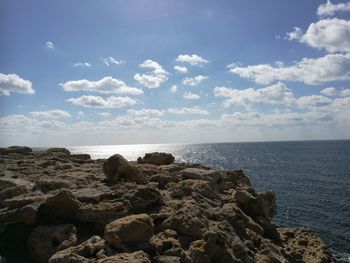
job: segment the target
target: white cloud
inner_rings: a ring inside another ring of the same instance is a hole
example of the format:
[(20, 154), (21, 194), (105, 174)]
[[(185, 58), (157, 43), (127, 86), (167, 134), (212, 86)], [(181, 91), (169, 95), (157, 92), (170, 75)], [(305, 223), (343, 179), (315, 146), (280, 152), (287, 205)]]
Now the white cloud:
[(218, 87), (218, 86), (214, 88), (214, 95), (217, 97), (223, 97), (227, 98), (224, 102), (225, 108), (233, 105), (243, 106), (247, 106), (249, 104), (260, 103), (277, 105), (276, 104), (290, 105), (294, 104), (295, 100), (294, 95), (290, 89), (288, 89), (286, 85), (280, 82), (276, 84), (272, 85), (265, 88), (257, 89), (250, 88), (241, 90), (224, 87)]
[(84, 112), (80, 111), (79, 111), (77, 115), (80, 117), (83, 117), (84, 116)]
[(308, 28), (304, 35), (300, 36), (299, 41), (308, 45), (315, 48), (322, 49), (332, 53), (337, 52), (350, 52), (350, 21), (334, 18), (330, 19), (321, 20), (315, 23), (311, 23)]
[(350, 11), (350, 2), (344, 3), (332, 4), (331, 1), (328, 0), (327, 3), (323, 4), (322, 4), (318, 7), (317, 14), (319, 16), (332, 16), (337, 12), (341, 12)]
[(127, 113), (132, 116), (158, 116), (158, 117), (163, 115), (164, 113), (164, 111), (155, 109), (148, 109), (142, 108), (144, 109), (137, 110), (133, 109), (127, 110)]
[(173, 85), (170, 89), (171, 94), (172, 93), (176, 93), (178, 89), (176, 85)]
[(207, 76), (200, 75), (196, 76), (192, 78), (187, 77), (181, 81), (185, 85), (195, 86), (197, 85), (204, 80), (208, 79), (208, 77)]
[(32, 83), (28, 80), (24, 80), (19, 76), (15, 74), (6, 74), (0, 73), (0, 95), (4, 95), (8, 96), (12, 93), (33, 94), (35, 93), (35, 91), (32, 87)]
[(298, 27), (294, 27), (294, 30), (293, 31), (286, 34), (286, 39), (291, 40), (300, 40), (303, 34), (303, 33), (302, 29)]
[(147, 60), (138, 66), (142, 67), (141, 68), (151, 69), (151, 71), (146, 74), (140, 74), (138, 73), (134, 75), (134, 79), (143, 85), (148, 88), (159, 88), (161, 84), (167, 80), (168, 78), (168, 72), (164, 70), (162, 66), (156, 62), (152, 60)]
[(119, 65), (127, 63), (125, 61), (116, 59), (110, 56), (108, 57), (102, 58), (102, 60), (104, 63), (104, 64), (108, 66), (113, 65)]
[(183, 98), (187, 99), (188, 100), (195, 100), (200, 99), (200, 96), (197, 94), (190, 92), (186, 92), (183, 94)]
[(321, 95), (312, 95), (310, 96), (303, 96), (297, 99), (296, 104), (297, 102), (297, 105), (303, 108), (307, 108), (320, 107), (331, 105), (332, 101), (331, 99)]
[(87, 68), (91, 67), (91, 64), (87, 62), (77, 62), (79, 63), (75, 63), (74, 62), (73, 67), (89, 67)]
[(340, 91), (340, 96), (343, 97), (350, 97), (350, 89), (344, 89)]
[(72, 116), (67, 112), (62, 110), (56, 109), (52, 109), (54, 110), (42, 111), (34, 111), (30, 112), (30, 115), (37, 118), (44, 118), (50, 119), (67, 118)]
[(188, 71), (187, 67), (183, 66), (180, 66), (176, 65), (175, 67), (174, 65), (174, 70), (175, 70), (179, 73), (184, 74), (188, 73)]
[(116, 94), (125, 94), (138, 95), (143, 94), (143, 90), (133, 87), (129, 87), (121, 80), (113, 78), (109, 76), (97, 81), (90, 81), (85, 79), (79, 80), (71, 81), (61, 84), (61, 85), (65, 91), (86, 91), (97, 92), (107, 94), (115, 93)]
[(78, 98), (71, 98), (67, 100), (69, 102), (75, 105), (84, 107), (99, 108), (120, 108), (135, 105), (137, 102), (133, 99), (129, 97), (118, 97), (112, 96), (105, 99), (99, 96), (88, 96), (84, 95)]
[(48, 40), (45, 44), (47, 48), (52, 50), (56, 48), (55, 47), (53, 43), (54, 42), (49, 41)]
[(177, 62), (186, 63), (187, 63), (193, 66), (201, 66), (201, 65), (209, 63), (209, 61), (203, 58), (202, 57), (195, 54), (189, 55), (185, 54), (183, 55), (179, 55), (176, 59)]
[(251, 79), (257, 83), (268, 84), (274, 81), (299, 81), (311, 85), (316, 85), (327, 82), (334, 81), (342, 81), (350, 79), (350, 53), (345, 54), (329, 54), (323, 57), (312, 59), (314, 58), (304, 58), (293, 66), (275, 67), (268, 64), (263, 64), (244, 67), (234, 67), (230, 69), (230, 72), (238, 75), (243, 78)]
[(329, 97), (334, 96), (338, 94), (338, 90), (337, 92), (336, 88), (332, 87), (327, 87), (329, 88), (326, 88), (320, 91), (320, 93), (324, 95)]
[(104, 118), (109, 118), (113, 116), (109, 113), (107, 112), (101, 112), (96, 114)]
[(198, 106), (193, 106), (195, 107), (187, 108), (189, 107), (176, 108), (172, 108), (168, 109), (168, 112), (173, 114), (177, 114), (181, 115), (186, 114), (194, 114), (203, 115), (207, 115), (209, 114), (207, 110), (203, 109), (202, 108)]

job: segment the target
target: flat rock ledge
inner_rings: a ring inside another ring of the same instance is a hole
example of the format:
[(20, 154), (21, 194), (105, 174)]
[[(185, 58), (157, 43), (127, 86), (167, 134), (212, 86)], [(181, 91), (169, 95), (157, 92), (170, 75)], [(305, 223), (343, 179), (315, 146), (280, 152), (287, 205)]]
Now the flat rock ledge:
[(94, 262), (165, 263), (177, 263), (284, 262), (326, 263), (335, 261), (325, 245), (317, 235), (304, 228), (279, 228), (270, 222), (276, 213), (276, 201), (274, 192), (257, 193), (252, 187), (249, 180), (240, 169), (218, 170), (198, 164), (174, 163), (175, 158), (171, 154), (163, 153), (149, 153), (134, 162), (129, 162), (117, 153), (106, 160), (92, 160), (88, 154), (75, 155), (63, 148), (53, 148), (43, 151), (34, 151), (27, 147), (14, 146), (7, 148), (0, 148), (0, 262), (11, 262), (90, 263)]

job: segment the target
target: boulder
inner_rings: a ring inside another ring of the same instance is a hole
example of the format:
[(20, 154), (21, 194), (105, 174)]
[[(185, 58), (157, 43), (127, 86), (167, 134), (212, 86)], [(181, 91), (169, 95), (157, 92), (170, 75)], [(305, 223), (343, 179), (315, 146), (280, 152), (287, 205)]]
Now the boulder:
[(137, 251), (133, 253), (119, 253), (116, 255), (102, 259), (98, 260), (97, 263), (151, 263), (149, 256), (145, 252), (141, 251)]
[(71, 154), (70, 157), (72, 159), (87, 160), (91, 160), (91, 156), (88, 154)]
[(127, 211), (126, 207), (124, 206), (122, 202), (116, 202), (105, 200), (102, 201), (95, 204), (88, 203), (80, 206), (75, 216), (75, 219), (81, 222), (92, 222), (104, 224), (109, 222), (114, 219), (122, 217), (126, 215)]
[(72, 263), (70, 262), (78, 263), (82, 263), (91, 262), (90, 259), (95, 257), (95, 256), (98, 252), (104, 248), (105, 244), (105, 240), (102, 239), (98, 236), (92, 236), (91, 238), (81, 244), (77, 246), (67, 248), (63, 250), (59, 251), (49, 258), (48, 263)]
[(142, 173), (135, 167), (130, 165), (129, 162), (120, 155), (119, 154), (115, 154), (107, 159), (104, 163), (103, 166), (103, 171), (109, 182), (115, 183), (120, 178), (122, 178), (128, 181), (133, 181), (139, 183), (144, 182), (146, 179)]
[(168, 165), (172, 164), (175, 160), (175, 158), (172, 154), (168, 153), (156, 152), (152, 152), (154, 153), (146, 153), (143, 158), (139, 157), (137, 161), (140, 164), (144, 164), (163, 165)]
[(208, 227), (209, 222), (204, 213), (200, 207), (194, 204), (189, 203), (177, 211), (172, 215), (164, 221), (163, 221), (161, 225), (162, 229), (170, 229), (174, 230), (179, 234), (196, 238), (201, 238), (204, 233)]
[(36, 262), (42, 263), (47, 262), (50, 257), (58, 251), (65, 249), (72, 246), (76, 245), (77, 241), (77, 231), (74, 225), (69, 224), (65, 225), (58, 225), (44, 226), (42, 225), (35, 228), (29, 236), (27, 244), (28, 250), (32, 259)]
[(153, 236), (154, 229), (153, 220), (149, 215), (145, 214), (138, 214), (124, 217), (116, 220), (108, 224), (105, 229), (105, 238), (110, 245), (117, 246), (125, 243), (132, 242), (144, 242), (149, 240), (149, 238)]

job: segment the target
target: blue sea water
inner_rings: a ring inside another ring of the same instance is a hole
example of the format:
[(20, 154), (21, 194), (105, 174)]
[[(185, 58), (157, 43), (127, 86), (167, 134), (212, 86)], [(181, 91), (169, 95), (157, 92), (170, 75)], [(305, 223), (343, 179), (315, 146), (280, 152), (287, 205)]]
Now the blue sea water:
[(68, 147), (72, 153), (90, 153), (93, 159), (106, 158), (116, 153), (121, 154), (129, 160), (134, 160), (148, 152), (159, 151), (172, 153), (176, 158), (176, 162), (188, 162), (199, 163), (217, 168), (241, 168), (250, 178), (254, 188), (260, 191), (271, 190), (275, 192), (277, 196), (278, 213), (273, 222), (280, 226), (292, 227), (303, 226), (311, 229), (319, 234), (337, 258), (337, 262), (350, 262), (350, 140), (340, 140), (338, 141), (314, 141), (280, 142), (225, 143), (205, 144), (174, 144), (152, 145), (121, 145)]

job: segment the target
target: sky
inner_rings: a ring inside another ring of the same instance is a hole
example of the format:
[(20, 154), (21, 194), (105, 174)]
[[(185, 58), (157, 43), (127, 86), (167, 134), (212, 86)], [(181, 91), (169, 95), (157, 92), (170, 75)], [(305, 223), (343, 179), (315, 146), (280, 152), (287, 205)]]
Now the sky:
[(42, 0), (0, 0), (0, 145), (57, 146), (157, 143), (189, 143), (255, 141), (350, 139), (350, 2), (339, 1), (223, 0), (105, 0), (101, 1), (85, 0), (46, 1)]

